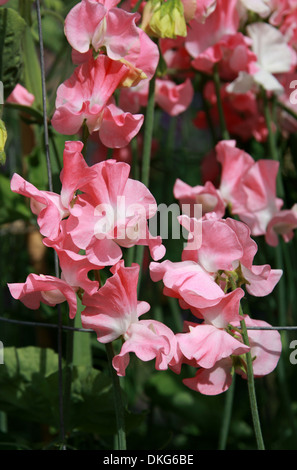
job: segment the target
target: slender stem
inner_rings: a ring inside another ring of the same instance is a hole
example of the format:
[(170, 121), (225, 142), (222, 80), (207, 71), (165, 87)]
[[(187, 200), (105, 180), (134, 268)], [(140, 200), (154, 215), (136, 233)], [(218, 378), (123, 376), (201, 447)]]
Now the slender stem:
[[(149, 86), (149, 90), (147, 106), (145, 118), (144, 138), (143, 147), (142, 167), (141, 172), (141, 181), (145, 186), (149, 186), (150, 169), (151, 153), (152, 139), (153, 135), (154, 119), (155, 90), (155, 75), (151, 80)], [(138, 245), (136, 252), (136, 261), (140, 267), (138, 287), (139, 288), (141, 280), (141, 269), (143, 261), (144, 245)]]
[(224, 140), (229, 140), (230, 138), (226, 123), (221, 96), (221, 87), (220, 78), (218, 70), (217, 64), (214, 65), (213, 74), (213, 78), (214, 82), (218, 108), (220, 124), (222, 136)]
[[(279, 153), (278, 154), (277, 144), (274, 131), (273, 130), (273, 125), (271, 117), (271, 113), (269, 107), (269, 102), (267, 97), (266, 90), (262, 89), (261, 93), (262, 95), (264, 109), (264, 113), (266, 124), (268, 131), (268, 142), (270, 155), (273, 160), (280, 162)], [(278, 172), (277, 179), (277, 192), (279, 197), (284, 197), (284, 190), (280, 172)]]
[[(40, 0), (36, 0), (36, 7), (39, 39), (40, 59), (42, 90), (43, 113), (44, 129), (44, 139), (46, 159), (47, 167), (49, 191), (53, 192), (53, 184), (51, 162), (50, 158), (49, 139), (47, 113), (46, 92), (45, 73), (44, 54), (43, 41), (40, 6)], [(62, 315), (60, 305), (57, 306), (58, 314), (58, 365), (59, 387), (59, 402), (60, 436), (62, 444), (62, 448), (65, 449), (64, 443), (65, 441), (64, 416), (63, 397), (63, 386), (62, 363)], [(59, 265), (57, 253), (54, 253), (55, 270), (55, 274), (59, 279)]]
[(235, 381), (235, 377), (236, 375), (234, 374), (232, 383), (226, 393), (226, 398), (225, 400), (223, 416), (222, 425), (220, 432), (218, 448), (220, 450), (225, 450), (229, 431), (232, 413), (234, 399)]
[[(246, 353), (247, 376), (248, 388), (250, 404), (252, 417), (258, 450), (265, 450), (260, 421), (258, 410), (255, 388), (252, 359), (250, 352)], [(246, 324), (244, 318), (240, 322), (241, 325), (243, 342), (248, 346), (250, 346), (249, 341)], [(241, 305), (240, 308), (240, 313), (243, 317), (243, 313)]]
[(151, 80), (149, 84), (149, 90), (147, 106), (145, 120), (145, 125), (143, 147), (142, 168), (141, 179), (142, 183), (148, 186), (149, 184), (150, 169), (151, 153), (152, 139), (153, 135), (154, 117), (155, 93), (155, 75)]
[(113, 348), (112, 343), (106, 343), (106, 351), (108, 360), (108, 364), (112, 381), (113, 387), (114, 402), (115, 408), (117, 427), (117, 450), (126, 450), (126, 444), (125, 421), (125, 413), (122, 396), (122, 392), (120, 383), (119, 378), (115, 370), (112, 365), (112, 361), (114, 356), (114, 352)]

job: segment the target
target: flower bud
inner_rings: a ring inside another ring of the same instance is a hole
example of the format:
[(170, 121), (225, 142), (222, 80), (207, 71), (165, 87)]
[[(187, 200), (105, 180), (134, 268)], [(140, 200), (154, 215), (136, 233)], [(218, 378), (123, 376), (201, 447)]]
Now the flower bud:
[(177, 36), (181, 36), (185, 37), (187, 34), (187, 30), (184, 12), (184, 8), (181, 0), (149, 0), (144, 7), (142, 29), (149, 35), (161, 38), (176, 38)]
[(4, 164), (6, 159), (5, 150), (4, 152), (5, 145), (7, 138), (7, 133), (6, 128), (4, 123), (0, 118), (0, 164)]

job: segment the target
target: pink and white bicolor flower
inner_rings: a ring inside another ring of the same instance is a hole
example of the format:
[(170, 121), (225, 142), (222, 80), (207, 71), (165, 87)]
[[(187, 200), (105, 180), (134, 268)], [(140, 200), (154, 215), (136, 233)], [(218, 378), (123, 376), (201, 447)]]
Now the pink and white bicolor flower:
[(130, 267), (125, 267), (122, 260), (110, 269), (113, 274), (99, 290), (98, 292), (92, 295), (84, 294), (82, 302), (86, 306), (81, 316), (83, 328), (92, 328), (96, 333), (98, 341), (102, 343), (109, 343), (121, 337), (124, 341), (120, 353), (113, 358), (113, 366), (120, 377), (124, 375), (129, 362), (129, 356), (132, 351), (140, 360), (145, 361), (156, 359), (155, 365), (158, 370), (166, 370), (175, 353), (175, 337), (172, 331), (166, 326), (156, 320), (139, 320), (140, 316), (149, 311), (150, 305), (146, 302), (137, 300), (137, 288), (139, 269), (139, 265), (134, 264)]
[(60, 134), (71, 135), (78, 133), (84, 124), (87, 126), (89, 133), (98, 132), (100, 140), (106, 147), (119, 148), (128, 144), (133, 137), (137, 134), (143, 123), (143, 115), (137, 114), (125, 113), (114, 104), (113, 93), (129, 73), (128, 67), (121, 62), (112, 60), (104, 55), (99, 55), (96, 60), (92, 58), (77, 67), (71, 77), (58, 87), (56, 101), (56, 109), (52, 118), (52, 125)]

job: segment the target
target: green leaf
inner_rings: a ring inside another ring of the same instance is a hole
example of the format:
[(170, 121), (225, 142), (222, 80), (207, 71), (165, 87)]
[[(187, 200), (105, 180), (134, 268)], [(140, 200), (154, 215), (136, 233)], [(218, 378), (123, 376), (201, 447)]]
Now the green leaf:
[(23, 62), (24, 60), (23, 77), (24, 85), (30, 93), (31, 93), (36, 97), (32, 106), (38, 109), (42, 109), (42, 85), (41, 76), (40, 65), (33, 36), (31, 30), (28, 25), (25, 30), (22, 49), (23, 51)]
[(23, 60), (21, 46), (26, 25), (26, 23), (20, 15), (15, 10), (8, 8), (1, 8), (0, 11), (0, 79), (3, 83), (4, 89), (4, 99), (6, 99), (20, 80), (22, 70)]
[(24, 218), (28, 219), (33, 216), (27, 204), (27, 199), (11, 191), (10, 186), (10, 178), (0, 173), (0, 224), (3, 224), (15, 221), (15, 220)]
[[(58, 356), (52, 349), (29, 346), (21, 348), (8, 347), (4, 347), (4, 364), (0, 366), (0, 409), (10, 415), (26, 421), (44, 423), (57, 430), (59, 423), (59, 389)], [(65, 409), (69, 410), (69, 415), (65, 421), (67, 425), (67, 431), (79, 430), (85, 432), (95, 432), (99, 435), (105, 436), (112, 435), (116, 432), (116, 424), (113, 403), (112, 385), (108, 374), (90, 367), (79, 366), (72, 369), (71, 397), (64, 397), (64, 403), (68, 405)], [(143, 417), (142, 415), (134, 415), (126, 412), (127, 430), (138, 426)], [(66, 367), (63, 365), (63, 378), (66, 374)]]

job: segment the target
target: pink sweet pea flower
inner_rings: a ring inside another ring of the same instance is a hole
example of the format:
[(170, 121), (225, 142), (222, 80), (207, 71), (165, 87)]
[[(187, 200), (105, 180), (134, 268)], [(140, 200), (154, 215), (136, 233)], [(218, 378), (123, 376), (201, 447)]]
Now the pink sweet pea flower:
[(282, 210), (278, 212), (272, 217), (267, 226), (266, 230), (265, 239), (267, 243), (271, 246), (277, 246), (279, 241), (277, 236), (281, 235), (286, 243), (293, 239), (294, 235), (293, 230), (297, 228), (297, 204), (294, 204), (292, 208), (287, 210)]
[[(273, 269), (268, 265), (253, 265), (253, 259), (257, 251), (257, 246), (254, 240), (250, 236), (250, 230), (246, 224), (231, 218), (223, 219), (218, 219), (215, 214), (209, 214), (205, 215), (201, 222), (202, 226), (202, 244), (196, 249), (192, 249), (193, 244), (192, 240), (183, 250), (182, 257), (183, 261), (189, 260), (197, 263), (200, 267), (214, 277), (219, 271), (232, 272), (240, 267), (243, 277), (242, 281), (248, 293), (254, 296), (265, 296), (271, 293), (277, 283), (282, 275), (282, 270), (278, 269)], [(194, 231), (191, 235), (191, 227), (189, 218), (185, 215), (179, 217), (180, 223), (189, 231), (190, 240), (198, 235)], [(221, 281), (221, 285), (224, 290), (224, 281)]]
[(126, 145), (138, 133), (143, 121), (143, 115), (132, 115), (122, 112), (113, 103), (112, 98), (112, 94), (128, 74), (129, 70), (125, 65), (118, 61), (114, 61), (101, 54), (96, 60), (92, 59), (77, 67), (72, 76), (57, 88), (56, 109), (52, 119), (52, 124), (55, 129), (62, 134), (71, 135), (78, 133), (84, 123), (88, 126), (89, 133), (98, 132), (103, 144), (109, 147), (120, 147)]
[(180, 205), (184, 213), (191, 217), (195, 217), (195, 206), (199, 204), (202, 205), (202, 215), (208, 212), (215, 212), (219, 218), (225, 214), (225, 204), (219, 192), (209, 180), (204, 186), (199, 185), (192, 187), (179, 179), (177, 179), (174, 185), (173, 191), (175, 199), (178, 199)]
[(148, 245), (154, 260), (159, 259), (164, 256), (165, 250), (160, 237), (153, 237), (148, 230), (147, 220), (155, 215), (157, 208), (156, 201), (148, 189), (140, 182), (129, 178), (130, 167), (127, 163), (108, 160), (95, 165), (91, 168), (97, 172), (96, 180), (90, 182), (84, 189), (84, 194), (77, 196), (75, 204), (67, 221), (67, 229), (75, 245), (80, 249), (86, 250), (86, 255), (91, 263), (101, 266), (113, 265), (121, 259), (122, 255), (121, 247), (128, 248), (137, 244)]
[(122, 261), (111, 269), (113, 274), (99, 290), (92, 295), (84, 294), (82, 302), (86, 307), (81, 315), (83, 328), (92, 328), (96, 333), (98, 341), (102, 343), (107, 343), (122, 337), (124, 341), (120, 353), (113, 358), (113, 365), (119, 375), (124, 376), (126, 368), (129, 362), (129, 353), (134, 352), (141, 361), (148, 361), (156, 358), (156, 369), (161, 370), (167, 369), (169, 363), (172, 359), (175, 352), (175, 337), (172, 331), (160, 322), (152, 320), (139, 320), (140, 316), (147, 312), (150, 308), (149, 303), (137, 300), (137, 288), (139, 267), (136, 263), (129, 267), (125, 267)]
[(156, 103), (166, 112), (171, 116), (176, 116), (186, 111), (190, 105), (192, 101), (194, 94), (194, 90), (190, 79), (186, 79), (186, 81), (180, 84), (176, 85), (173, 81), (164, 79), (156, 79)]
[[(180, 344), (187, 356), (180, 355), (179, 360), (181, 362), (188, 363), (195, 368), (195, 362), (197, 357), (200, 361), (206, 361), (206, 365), (213, 363), (215, 364), (209, 368), (198, 366), (198, 369), (194, 377), (182, 380), (186, 386), (205, 395), (216, 395), (224, 392), (231, 386), (233, 373), (237, 373), (245, 379), (247, 378), (245, 364), (243, 361), (239, 367), (236, 352), (240, 353), (240, 348), (234, 353), (215, 362), (215, 356), (220, 357), (219, 350), (221, 343), (217, 343), (213, 345), (214, 351), (206, 344), (195, 343), (195, 341), (188, 341), (184, 338), (178, 340), (178, 345)], [(253, 361), (253, 367), (254, 377), (262, 377), (271, 373), (276, 367), (278, 363), (282, 348), (280, 335), (278, 331), (256, 330), (248, 329), (249, 347), (242, 344), (243, 349), (242, 354), (250, 351)], [(270, 325), (264, 321), (252, 319), (246, 315), (244, 317), (247, 328), (252, 327), (269, 327)], [(195, 337), (204, 336), (198, 331), (202, 325), (198, 325), (190, 333)], [(243, 340), (237, 334), (237, 339), (232, 338), (239, 343)], [(232, 324), (238, 328), (241, 324), (237, 321)], [(176, 365), (172, 370), (178, 372), (179, 370)]]
[(232, 359), (228, 357), (217, 362), (212, 368), (206, 369), (199, 367), (194, 377), (190, 378), (183, 379), (183, 383), (189, 388), (202, 394), (212, 396), (220, 394), (228, 390), (232, 383), (232, 373), (233, 363)]
[(83, 0), (73, 7), (68, 14), (65, 21), (65, 34), (74, 51), (73, 59), (77, 63), (81, 63), (86, 60), (89, 60), (92, 53), (90, 47), (97, 53), (104, 49), (108, 57), (117, 61), (123, 61), (130, 68), (129, 76), (126, 81), (127, 86), (135, 85), (142, 79), (151, 79), (156, 69), (159, 58), (159, 54), (157, 46), (140, 28), (136, 26), (136, 22), (139, 18), (139, 14), (126, 11), (122, 8), (117, 8), (118, 1), (110, 2), (106, 2), (98, 0)]
[(194, 19), (190, 22), (187, 37), (185, 40), (185, 47), (193, 59), (192, 64), (194, 68), (208, 73), (212, 71), (213, 65), (224, 59), (227, 64), (229, 69), (233, 70), (233, 74), (241, 70), (250, 71), (251, 63), (255, 60), (255, 56), (249, 49), (249, 43), (248, 39), (238, 32), (239, 24), (239, 18), (237, 8), (237, 0), (217, 0), (217, 5), (213, 12), (207, 17), (204, 23), (199, 23)]
[(253, 23), (247, 26), (247, 31), (252, 41), (252, 49), (258, 59), (251, 74), (247, 71), (242, 71), (236, 79), (228, 87), (228, 91), (236, 93), (243, 93), (256, 86), (264, 87), (266, 90), (281, 93), (283, 89), (275, 74), (290, 72), (296, 64), (296, 55), (287, 43), (285, 38), (281, 32), (276, 28), (264, 22)]
[(77, 190), (82, 187), (89, 181), (96, 176), (96, 172), (89, 168), (85, 161), (81, 152), (83, 145), (81, 142), (70, 141), (65, 143), (65, 147), (63, 155), (64, 166), (60, 176), (62, 185), (61, 191), (61, 195), (48, 191), (39, 190), (33, 185), (25, 180), (19, 174), (14, 174), (11, 180), (11, 190), (26, 197), (30, 198), (30, 206), (32, 211), (37, 217), (37, 221), (42, 235), (51, 239), (57, 238), (60, 231), (60, 222), (65, 218), (69, 216), (71, 208), (71, 203)]
[(251, 230), (252, 235), (257, 236), (264, 235), (267, 243), (272, 246), (278, 245), (278, 235), (281, 235), (286, 242), (292, 239), (296, 225), (296, 208), (281, 210), (284, 201), (276, 196), (276, 180), (279, 167), (279, 163), (272, 160), (262, 160), (254, 161), (250, 155), (243, 151), (235, 147), (235, 141), (222, 141), (216, 146), (217, 158), (222, 166), (221, 180), (219, 189), (226, 204), (228, 204), (232, 213), (238, 215), (242, 221), (246, 223)]
[(295, 0), (270, 0), (271, 6), (273, 13), (269, 18), (269, 22), (273, 25), (278, 27), (292, 47), (296, 48), (297, 40), (296, 12), (296, 4)]
[(138, 317), (147, 312), (150, 308), (149, 303), (137, 300), (137, 287), (139, 268), (138, 264), (133, 264), (132, 267), (124, 267), (123, 262), (120, 262), (110, 270), (113, 274), (99, 290), (92, 295), (85, 293), (82, 302), (86, 307), (81, 315), (83, 328), (91, 328), (96, 332), (98, 341), (105, 343), (111, 342), (121, 336), (125, 336), (126, 333), (131, 324), (138, 322)]
[(203, 269), (199, 264), (192, 261), (172, 262), (167, 260), (160, 263), (150, 262), (150, 274), (151, 278), (154, 282), (163, 281), (164, 286), (163, 293), (168, 296), (178, 298), (183, 308), (189, 308), (201, 309), (216, 305), (222, 300), (225, 294), (219, 285), (215, 282), (215, 278)]
[[(282, 349), (281, 337), (279, 332), (276, 330), (270, 330), (270, 331), (258, 329), (252, 330), (248, 328), (248, 333), (251, 355), (253, 359), (253, 370), (255, 378), (270, 374), (277, 366)], [(250, 318), (248, 315), (244, 315), (244, 318), (247, 328), (252, 327), (270, 327), (271, 325), (264, 321)], [(237, 368), (236, 372), (246, 379), (246, 372), (241, 368)], [(235, 326), (240, 326), (237, 322), (232, 324)]]
[(259, 160), (255, 162), (251, 156), (245, 152), (235, 147), (235, 141), (221, 141), (216, 147), (218, 160), (222, 165), (222, 170), (220, 187), (220, 191), (226, 203), (230, 205), (230, 208), (233, 214), (239, 215), (240, 219), (250, 227), (253, 236), (265, 235), (268, 225), (275, 215), (278, 214), (283, 204), (282, 199), (276, 197), (276, 181), (279, 164), (272, 160)]
[(182, 354), (190, 361), (195, 360), (197, 365), (206, 369), (211, 369), (219, 361), (232, 355), (239, 355), (244, 354), (249, 351), (249, 347), (243, 344), (237, 339), (224, 330), (214, 327), (213, 325), (188, 323), (187, 325), (188, 332), (181, 333), (176, 335), (177, 341)]
[(132, 351), (141, 361), (149, 361), (155, 358), (155, 368), (158, 370), (166, 370), (174, 360), (176, 353), (176, 339), (174, 334), (167, 326), (160, 322), (155, 320), (141, 320), (137, 323), (133, 323), (127, 331), (125, 337), (125, 341), (119, 354), (114, 357), (113, 362), (113, 366), (117, 371), (118, 376), (125, 376), (125, 370), (129, 363), (129, 355)]
[[(191, 104), (194, 94), (193, 86), (190, 79), (186, 79), (183, 83), (177, 84), (171, 80), (162, 78), (163, 79), (157, 78), (155, 88), (155, 103), (162, 109), (171, 116), (176, 116), (186, 111)], [(138, 112), (141, 106), (146, 106), (148, 97), (148, 81), (143, 81), (138, 86), (130, 88), (125, 88), (121, 90), (120, 100), (120, 104), (122, 108), (131, 112)]]
[(29, 274), (25, 283), (12, 283), (7, 285), (13, 298), (18, 299), (27, 307), (31, 309), (38, 309), (41, 302), (51, 306), (67, 301), (69, 306), (69, 314), (70, 318), (74, 318), (76, 314), (77, 306), (76, 292), (68, 283), (61, 279), (52, 276), (44, 275)]
[(11, 190), (26, 197), (30, 198), (30, 207), (33, 214), (37, 215), (37, 222), (40, 228), (40, 233), (46, 237), (55, 238), (59, 235), (59, 222), (70, 213), (61, 203), (60, 197), (58, 194), (47, 191), (40, 191), (33, 185), (25, 180), (19, 174), (14, 174), (11, 180)]
[(31, 107), (35, 99), (34, 95), (32, 93), (28, 92), (28, 90), (20, 84), (17, 84), (12, 92), (8, 97), (6, 101), (8, 103), (14, 103), (18, 104)]

